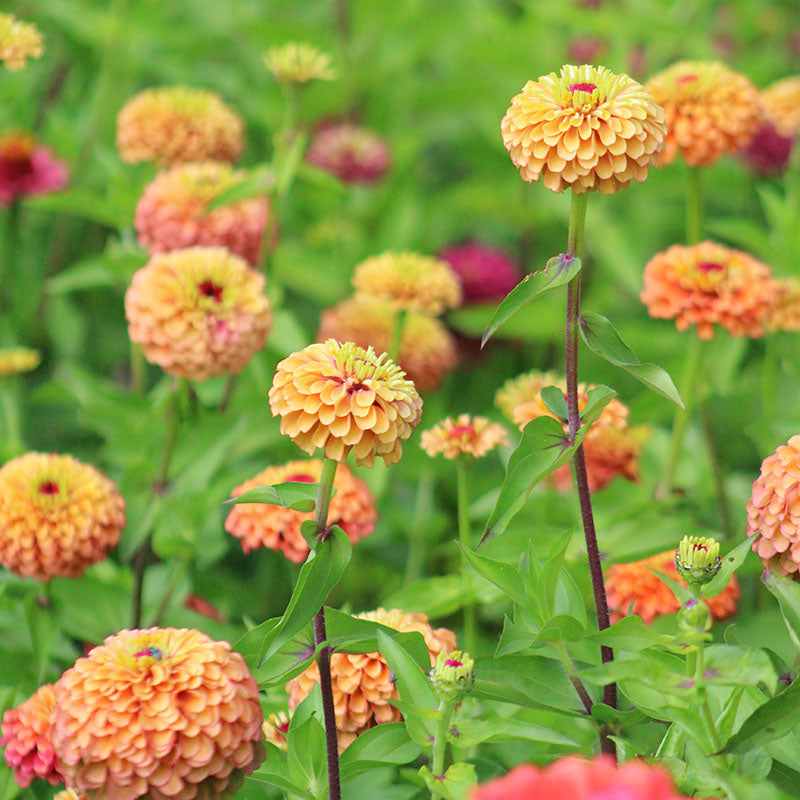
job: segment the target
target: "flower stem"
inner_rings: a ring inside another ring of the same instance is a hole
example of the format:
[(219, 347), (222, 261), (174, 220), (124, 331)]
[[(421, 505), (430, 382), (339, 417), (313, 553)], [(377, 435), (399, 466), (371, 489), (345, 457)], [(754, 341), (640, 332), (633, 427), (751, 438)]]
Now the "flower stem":
[(143, 395), (145, 391), (146, 363), (141, 349), (139, 345), (132, 341), (130, 343), (130, 376), (131, 388), (134, 393), (138, 395)]
[[(610, 625), (607, 601), (594, 521), (583, 446), (576, 449), (573, 461), (596, 610), (598, 626), (601, 631)], [(578, 379), (578, 322), (580, 306), (580, 271), (567, 286), (567, 306), (565, 336), (566, 342), (566, 373), (569, 441), (573, 443), (581, 424), (577, 393)], [(567, 255), (580, 258), (582, 254), (584, 226), (588, 194), (573, 194), (570, 214)], [(604, 703), (616, 709), (616, 684), (610, 684), (604, 687)], [(601, 751), (616, 756), (616, 746), (604, 731), (600, 733)], [(602, 663), (613, 661), (613, 651), (610, 647), (601, 646)]]
[(703, 216), (703, 209), (701, 179), (700, 169), (695, 167), (689, 167), (688, 172), (686, 206), (686, 236), (688, 246), (698, 243), (702, 239)]
[(0, 405), (2, 405), (4, 416), (6, 437), (4, 454), (8, 457), (18, 454), (24, 450), (24, 445), (21, 430), (18, 385), (18, 381), (14, 378), (0, 378)]
[(720, 528), (726, 539), (730, 541), (734, 536), (734, 525), (731, 518), (729, 501), (724, 481), (724, 470), (718, 444), (718, 439), (713, 427), (712, 410), (706, 401), (700, 404), (700, 416), (705, 436), (710, 465), (711, 475), (716, 497)]
[(580, 678), (573, 662), (563, 642), (554, 642), (552, 645), (568, 676), (587, 714), (591, 714), (591, 710), (593, 701), (587, 690), (585, 685)]
[(396, 363), (399, 357), (403, 334), (407, 317), (407, 312), (404, 308), (396, 312), (391, 340), (388, 352), (389, 358)]
[[(459, 540), (462, 548), (469, 548), (471, 543), (469, 515), (468, 466), (462, 459), (456, 461), (457, 485), (458, 526)], [(464, 635), (466, 649), (471, 655), (475, 653), (475, 641), (476, 631), (475, 608), (471, 600), (472, 586), (466, 556), (462, 549), (462, 574), (464, 598), (463, 611)]]
[(428, 465), (421, 469), (418, 483), (412, 521), (409, 532), (410, 542), (408, 551), (404, 583), (404, 587), (419, 578), (426, 551), (426, 522), (431, 517), (433, 492), (433, 471)]
[(779, 359), (779, 347), (778, 332), (768, 333), (765, 339), (765, 350), (761, 383), (762, 389), (762, 419), (765, 424), (769, 424), (774, 417), (775, 401)]
[[(441, 700), (438, 709), (440, 715), (435, 725), (431, 769), (434, 779), (441, 779), (445, 772), (446, 752), (450, 722), (452, 718), (454, 707), (452, 703)], [(441, 793), (432, 788), (431, 797), (435, 799)]]
[(707, 692), (703, 683), (704, 675), (704, 645), (701, 640), (696, 647), (696, 656), (694, 666), (694, 680), (699, 695), (701, 715), (706, 726), (712, 748), (712, 753), (718, 753), (722, 748), (722, 744), (718, 734), (716, 728), (710, 709)]
[(235, 389), (237, 379), (238, 375), (231, 374), (227, 377), (222, 397), (218, 407), (218, 411), (221, 415), (225, 413), (230, 403)]

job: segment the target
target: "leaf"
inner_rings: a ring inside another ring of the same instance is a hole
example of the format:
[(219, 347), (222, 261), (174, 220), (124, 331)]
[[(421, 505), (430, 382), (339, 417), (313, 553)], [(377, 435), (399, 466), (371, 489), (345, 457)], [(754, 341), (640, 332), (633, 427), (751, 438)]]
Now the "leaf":
[(609, 387), (603, 385), (599, 385), (589, 390), (587, 397), (587, 402), (580, 416), (582, 425), (589, 425), (599, 418), (603, 410), (613, 398), (617, 396), (617, 392)]
[(208, 214), (218, 208), (251, 198), (266, 195), (274, 189), (276, 182), (275, 172), (268, 165), (262, 165), (251, 169), (243, 179), (221, 192), (205, 206), (204, 214)]
[(579, 322), (581, 336), (586, 344), (595, 354), (614, 365), (623, 369), (653, 391), (669, 400), (685, 410), (685, 406), (675, 385), (668, 373), (660, 367), (654, 364), (640, 362), (631, 349), (626, 345), (613, 325), (607, 318), (593, 312), (587, 311), (582, 313)]
[(546, 386), (541, 389), (540, 394), (542, 400), (545, 405), (554, 415), (565, 422), (568, 418), (568, 409), (565, 394), (558, 386)]
[(778, 601), (781, 613), (796, 648), (800, 651), (800, 585), (786, 577), (780, 576), (770, 571), (765, 571), (762, 577), (762, 581), (770, 592), (775, 596)]
[(275, 773), (261, 772), (257, 772), (245, 778), (245, 783), (250, 782), (274, 787), (286, 792), (290, 795), (297, 795), (306, 800), (316, 800), (315, 795), (287, 778)]
[(563, 253), (548, 260), (544, 269), (527, 275), (504, 299), (497, 308), (484, 333), (481, 342), (482, 349), (491, 337), (508, 319), (535, 299), (545, 293), (570, 282), (579, 272), (581, 268), (581, 260)]
[(527, 598), (523, 582), (519, 572), (516, 568), (509, 564), (477, 553), (468, 547), (460, 546), (462, 552), (471, 565), (478, 573), (498, 587), (513, 600), (523, 606), (527, 605)]
[(427, 616), (431, 619), (448, 615), (458, 610), (467, 602), (474, 602), (476, 598), (473, 591), (465, 595), (464, 582), (460, 574), (452, 574), (421, 579), (396, 591), (383, 601), (385, 607), (402, 609), (408, 611), (414, 611), (424, 608)]
[(448, 768), (443, 776), (434, 776), (429, 767), (423, 766), (419, 771), (433, 797), (441, 797), (445, 800), (464, 800), (473, 786), (477, 784), (477, 779), (474, 766), (463, 761), (452, 765)]
[(747, 647), (721, 644), (707, 645), (705, 649), (704, 671), (703, 680), (707, 686), (753, 686), (763, 682), (771, 693), (775, 691), (777, 684), (777, 673), (767, 653), (763, 650)]
[(728, 741), (723, 752), (746, 752), (752, 749), (763, 746), (789, 733), (796, 725), (800, 724), (800, 681), (795, 681), (788, 688), (759, 707), (744, 721), (739, 729)]
[(663, 646), (670, 641), (670, 637), (655, 632), (638, 616), (634, 614), (622, 618), (606, 629), (588, 634), (586, 639), (617, 649), (628, 651), (636, 651), (655, 646)]
[(725, 555), (721, 560), (720, 570), (714, 578), (702, 588), (702, 596), (712, 598), (717, 597), (727, 586), (733, 574), (744, 561), (751, 549), (752, 539), (745, 539)]
[(409, 763), (418, 757), (422, 748), (410, 739), (405, 726), (401, 721), (376, 726), (359, 735), (355, 741), (348, 746), (340, 758), (341, 781), (344, 783), (363, 773), (383, 766)]
[(262, 503), (280, 506), (303, 512), (310, 512), (315, 509), (318, 487), (318, 483), (292, 482), (287, 482), (279, 484), (255, 487), (225, 501), (221, 505), (232, 505), (246, 503)]
[(469, 719), (458, 721), (450, 728), (451, 741), (459, 747), (469, 747), (486, 742), (535, 741), (571, 748), (578, 747), (577, 742), (548, 727), (518, 719), (501, 717), (495, 714), (487, 714), (481, 719)]
[(327, 769), (325, 732), (322, 724), (316, 716), (309, 716), (304, 720), (296, 722), (293, 717), (287, 733), (288, 766), (291, 778), (298, 784), (310, 790), (312, 794), (317, 795), (320, 788), (327, 784)]

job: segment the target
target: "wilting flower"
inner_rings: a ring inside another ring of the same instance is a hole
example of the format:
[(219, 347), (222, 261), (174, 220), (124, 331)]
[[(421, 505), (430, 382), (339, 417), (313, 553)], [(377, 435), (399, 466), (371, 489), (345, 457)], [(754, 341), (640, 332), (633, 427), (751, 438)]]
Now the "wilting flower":
[(764, 567), (780, 575), (788, 575), (796, 573), (800, 567), (800, 434), (790, 438), (787, 444), (779, 446), (774, 454), (763, 460), (759, 477), (754, 481), (750, 498), (747, 503), (747, 514), (748, 520), (747, 535), (754, 538), (752, 548), (760, 557)]
[(51, 739), (50, 717), (55, 701), (53, 686), (48, 683), (36, 691), (31, 697), (15, 708), (7, 710), (3, 716), (1, 730), (0, 745), (5, 746), (5, 756), (8, 766), (13, 770), (16, 783), (22, 788), (28, 787), (34, 778), (40, 778), (55, 786), (63, 782), (63, 776), (60, 770)]
[(140, 345), (146, 358), (171, 375), (196, 380), (240, 372), (255, 353), (263, 347), (271, 325), (270, 304), (264, 292), (265, 277), (250, 268), (246, 262), (222, 247), (197, 247), (153, 255), (147, 265), (136, 272), (124, 299), (130, 338)]
[(0, 564), (18, 575), (45, 581), (57, 576), (79, 577), (86, 567), (106, 557), (107, 552), (118, 544), (120, 530), (125, 526), (124, 501), (112, 482), (93, 467), (69, 456), (31, 452), (8, 461), (0, 470)]
[(378, 357), (372, 348), (364, 349), (350, 343), (341, 343), (331, 339), (323, 343), (313, 344), (281, 361), (278, 365), (269, 394), (272, 415), (281, 417), (280, 430), (309, 455), (322, 448), (327, 458), (343, 461), (353, 449), (357, 466), (372, 466), (375, 456), (382, 457), (387, 465), (397, 462), (402, 454), (402, 442), (409, 438), (421, 417), (422, 401), (412, 383), (401, 369), (384, 354)]
[(666, 112), (667, 134), (662, 160), (664, 164), (671, 163), (679, 153), (689, 167), (710, 166), (723, 155), (735, 153), (749, 142), (761, 120), (759, 93), (747, 77), (730, 69), (721, 62), (680, 61), (654, 76), (647, 85), (647, 89)]
[(476, 303), (502, 299), (515, 287), (520, 278), (518, 266), (505, 251), (476, 242), (468, 242), (458, 245), (454, 245), (444, 248), (438, 253), (438, 257), (449, 264), (460, 280), (465, 304)]
[[(309, 554), (309, 547), (301, 532), (301, 523), (314, 518), (313, 512), (306, 513), (266, 503), (241, 503), (233, 506), (225, 522), (225, 529), (240, 540), (245, 553), (263, 547), (279, 550), (294, 563), (302, 563)], [(353, 544), (373, 532), (377, 516), (372, 495), (364, 482), (355, 476), (344, 463), (338, 465), (334, 482), (335, 493), (330, 503), (328, 525), (339, 525), (347, 534)], [(233, 490), (232, 496), (237, 497), (246, 491), (261, 486), (292, 482), (316, 483), (320, 479), (323, 463), (320, 458), (304, 461), (292, 461), (282, 465), (269, 467)]]
[(793, 76), (775, 82), (761, 92), (761, 103), (764, 114), (773, 124), (780, 135), (791, 138), (800, 134), (800, 76)]
[[(497, 391), (495, 397), (495, 403), (505, 416), (513, 421), (515, 409), (522, 404), (540, 400), (540, 392), (542, 388), (551, 385), (561, 386), (565, 381), (554, 372), (543, 373), (535, 370), (507, 380)], [(542, 413), (551, 415), (545, 406), (542, 402)]]
[(474, 789), (470, 795), (470, 800), (518, 800), (522, 798), (545, 797), (557, 797), (561, 800), (690, 800), (677, 792), (667, 772), (660, 767), (650, 765), (645, 762), (633, 759), (618, 766), (610, 756), (600, 755), (588, 761), (576, 756), (565, 756), (545, 767), (524, 764), (516, 767), (506, 774)]
[(306, 43), (290, 42), (283, 45), (270, 48), (262, 57), (266, 68), (272, 73), (276, 80), (282, 83), (302, 85), (313, 80), (332, 80), (336, 78), (336, 72), (331, 66), (331, 56)]
[(768, 314), (766, 321), (766, 326), (769, 331), (784, 330), (782, 331), (800, 332), (800, 279), (796, 278), (775, 279), (776, 293), (775, 301)]
[(245, 259), (253, 266), (258, 263), (262, 239), (268, 216), (269, 204), (266, 196), (248, 198), (222, 206), (206, 213), (206, 206), (224, 191), (240, 182), (245, 176), (244, 171), (236, 171), (227, 163), (210, 161), (176, 166), (159, 174), (145, 189), (137, 205), (134, 221), (140, 244), (152, 252), (177, 250), (197, 245), (222, 246)]
[(243, 123), (240, 117), (228, 106), (216, 92), (177, 86), (143, 90), (128, 101), (119, 113), (117, 121), (117, 146), (122, 160), (127, 163), (154, 161), (161, 165), (202, 161), (209, 159), (231, 162), (237, 159), (243, 148)]
[(38, 366), (41, 360), (41, 353), (37, 350), (26, 348), (4, 348), (0, 350), (0, 377), (6, 377), (32, 371)]
[(455, 308), (461, 304), (462, 297), (460, 284), (455, 274), (443, 260), (407, 251), (403, 252), (387, 252), (367, 259), (356, 267), (352, 280), (357, 299), (371, 302), (378, 300), (389, 303), (394, 310), (416, 311), (436, 315), (449, 308)]
[(345, 121), (320, 126), (311, 139), (306, 155), (308, 162), (332, 174), (345, 183), (373, 183), (381, 179), (390, 166), (390, 153), (386, 142), (374, 132)]
[(788, 164), (793, 146), (793, 138), (780, 135), (772, 123), (767, 121), (762, 123), (755, 132), (747, 145), (741, 150), (740, 155), (751, 169), (759, 175), (781, 175)]
[[(456, 341), (449, 330), (437, 319), (424, 314), (411, 312), (406, 318), (401, 337), (397, 362), (420, 392), (433, 391), (453, 369), (457, 359)], [(322, 312), (317, 340), (324, 341), (330, 338), (351, 342), (363, 348), (372, 346), (376, 353), (387, 352), (392, 338), (397, 316), (389, 304), (382, 302), (372, 302), (350, 298)]]
[(8, 133), (0, 137), (0, 204), (7, 205), (22, 197), (59, 191), (67, 184), (67, 170), (64, 162), (54, 157), (47, 147), (37, 146), (35, 138), (31, 133)]
[(501, 123), (503, 141), (523, 179), (529, 182), (541, 180), (547, 188), (558, 193), (569, 187), (577, 194), (596, 189), (604, 193), (612, 193), (628, 186), (631, 180), (644, 181), (650, 165), (655, 165), (666, 133), (663, 110), (641, 85), (625, 74), (616, 75), (604, 67), (565, 65), (558, 76), (554, 72), (527, 83), (513, 99)]
[(281, 711), (269, 715), (263, 724), (262, 729), (265, 740), (271, 744), (283, 750), (287, 749), (287, 735), (291, 719), (287, 711)]
[[(677, 612), (682, 606), (669, 587), (654, 574), (652, 570), (663, 574), (682, 585), (686, 585), (675, 567), (675, 550), (672, 549), (646, 559), (630, 563), (612, 565), (606, 572), (605, 584), (612, 620), (615, 621), (628, 614), (633, 602), (633, 611), (649, 625), (656, 617)], [(727, 587), (715, 598), (703, 598), (715, 619), (724, 619), (736, 612), (736, 600), (741, 595), (736, 576), (732, 575)]]
[(68, 785), (79, 791), (120, 800), (173, 797), (184, 800), (225, 796), (235, 791), (264, 758), (261, 727), (263, 720), (256, 683), (240, 653), (231, 652), (229, 643), (215, 641), (197, 630), (152, 627), (146, 630), (125, 630), (108, 638), (61, 676), (55, 687), (55, 708), (51, 718), (53, 743)]
[[(364, 654), (333, 653), (330, 664), (334, 702), (340, 749), (344, 749), (359, 735), (375, 725), (398, 721), (402, 718), (400, 712), (389, 702), (398, 698), (391, 671), (383, 656), (378, 652)], [(388, 610), (380, 608), (375, 611), (358, 614), (357, 618), (376, 622), (401, 632), (418, 632), (422, 634), (429, 651), (432, 667), (440, 651), (450, 652), (456, 648), (455, 633), (445, 628), (433, 629), (423, 613), (407, 613), (396, 609)], [(318, 667), (314, 662), (301, 674), (287, 683), (286, 689), (289, 694), (289, 707), (293, 710), (307, 697), (319, 679)]]
[(507, 434), (503, 427), (483, 417), (461, 414), (456, 418), (447, 417), (432, 428), (422, 432), (421, 447), (431, 457), (441, 454), (448, 459), (455, 459), (461, 456), (481, 457), (496, 447), (509, 444)]
[(0, 61), (11, 71), (19, 71), (25, 67), (28, 58), (39, 58), (43, 52), (42, 35), (34, 24), (19, 21), (13, 14), (0, 13)]

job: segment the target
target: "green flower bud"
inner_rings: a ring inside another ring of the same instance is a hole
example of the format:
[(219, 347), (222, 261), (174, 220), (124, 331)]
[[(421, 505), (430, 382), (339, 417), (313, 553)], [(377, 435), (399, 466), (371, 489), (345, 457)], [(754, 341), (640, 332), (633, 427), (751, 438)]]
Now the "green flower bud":
[(704, 634), (711, 628), (712, 620), (709, 608), (706, 603), (698, 599), (692, 598), (683, 605), (678, 613), (678, 625), (681, 632), (688, 636), (705, 638)]
[(430, 676), (434, 691), (440, 699), (453, 704), (460, 702), (472, 689), (474, 682), (474, 659), (464, 651), (456, 650), (449, 653), (441, 652), (438, 656), (435, 664), (430, 672)]
[(719, 571), (721, 564), (719, 544), (712, 538), (689, 536), (684, 536), (675, 555), (675, 566), (680, 576), (689, 584), (703, 585), (711, 581)]

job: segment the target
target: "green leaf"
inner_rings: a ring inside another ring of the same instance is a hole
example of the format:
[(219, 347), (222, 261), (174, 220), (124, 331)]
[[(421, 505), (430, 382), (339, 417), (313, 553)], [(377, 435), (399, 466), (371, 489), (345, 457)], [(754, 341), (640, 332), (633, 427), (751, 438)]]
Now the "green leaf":
[(427, 615), (431, 619), (449, 615), (461, 608), (467, 602), (474, 602), (476, 598), (473, 591), (465, 593), (464, 581), (459, 573), (445, 576), (438, 576), (421, 579), (396, 591), (383, 601), (385, 607), (402, 609), (408, 611), (414, 611), (424, 608)]
[[(315, 713), (303, 719), (303, 715), (297, 716), (297, 712), (292, 719), (287, 734), (287, 747), (289, 772), (292, 780), (316, 796), (327, 781), (326, 743), (324, 727)], [(313, 701), (311, 694), (301, 705)]]
[(577, 641), (582, 638), (586, 632), (580, 621), (573, 617), (561, 614), (563, 615), (556, 615), (547, 620), (535, 637), (534, 643), (544, 643)]
[(753, 686), (763, 682), (771, 693), (775, 691), (777, 684), (777, 673), (767, 653), (761, 649), (721, 644), (713, 644), (705, 647), (705, 655), (703, 681), (708, 686)]
[(486, 742), (533, 741), (571, 748), (579, 746), (577, 742), (548, 727), (518, 719), (501, 717), (495, 714), (486, 714), (482, 719), (468, 719), (457, 721), (451, 728), (451, 741), (459, 747), (470, 747)]
[(580, 333), (585, 343), (595, 354), (614, 365), (623, 369), (653, 391), (669, 400), (685, 410), (684, 404), (677, 389), (668, 373), (660, 367), (654, 364), (640, 362), (631, 349), (626, 345), (613, 325), (606, 317), (587, 310), (580, 315)]
[(277, 788), (291, 795), (297, 795), (305, 800), (316, 800), (315, 795), (287, 778), (276, 773), (263, 772), (259, 771), (245, 778), (245, 783), (256, 783), (261, 785), (265, 785)]
[(280, 506), (303, 512), (310, 512), (315, 509), (318, 487), (318, 483), (292, 482), (286, 482), (280, 484), (259, 486), (248, 490), (237, 497), (233, 497), (223, 502), (222, 505), (231, 505), (247, 503), (262, 503)]
[(58, 630), (52, 618), (53, 609), (49, 607), (42, 607), (39, 603), (37, 596), (32, 592), (25, 598), (24, 605), (25, 615), (32, 646), (36, 669), (37, 684), (41, 684), (44, 678), (48, 663), (51, 650)]
[(719, 595), (727, 586), (733, 574), (741, 565), (751, 550), (752, 539), (745, 539), (725, 555), (721, 560), (721, 566), (719, 571), (715, 577), (707, 584), (702, 587), (702, 595), (705, 597), (713, 598)]
[(723, 752), (746, 752), (752, 749), (763, 746), (787, 734), (800, 723), (800, 681), (796, 681), (781, 693), (760, 706), (744, 721), (739, 729), (728, 741)]
[(481, 575), (502, 590), (513, 600), (523, 606), (528, 603), (524, 586), (519, 570), (507, 563), (479, 554), (468, 547), (460, 546), (462, 552), (472, 567)]
[(780, 610), (789, 633), (797, 649), (800, 650), (800, 585), (789, 578), (778, 575), (770, 571), (765, 571), (761, 579), (767, 588), (778, 600)]
[(432, 795), (444, 798), (444, 800), (464, 800), (473, 786), (477, 784), (477, 779), (474, 766), (463, 761), (452, 765), (447, 769), (444, 776), (434, 776), (429, 767), (423, 766), (419, 771)]
[(645, 624), (641, 617), (634, 614), (622, 618), (606, 629), (588, 634), (586, 639), (617, 649), (628, 651), (636, 651), (655, 646), (664, 646), (670, 642), (671, 637), (656, 633), (651, 627)]
[(504, 299), (497, 308), (484, 333), (481, 342), (482, 348), (497, 330), (511, 317), (535, 299), (545, 293), (568, 283), (578, 274), (581, 268), (581, 260), (563, 253), (548, 260), (544, 269), (527, 275)]
[(363, 773), (387, 765), (406, 764), (416, 759), (421, 752), (421, 747), (410, 739), (405, 725), (401, 722), (378, 725), (361, 734), (344, 752), (340, 757), (341, 782), (345, 783)]
[(589, 390), (587, 397), (587, 402), (580, 416), (582, 425), (589, 425), (599, 418), (603, 410), (613, 398), (618, 395), (616, 391), (604, 385), (599, 385)]
[(554, 415), (565, 422), (568, 418), (568, 408), (564, 392), (558, 386), (546, 386), (541, 389), (540, 394), (542, 401), (545, 405)]
[(262, 165), (251, 169), (243, 179), (223, 191), (219, 194), (206, 205), (204, 213), (208, 214), (215, 209), (254, 197), (263, 196), (269, 193), (275, 188), (276, 178), (274, 171), (268, 165)]

